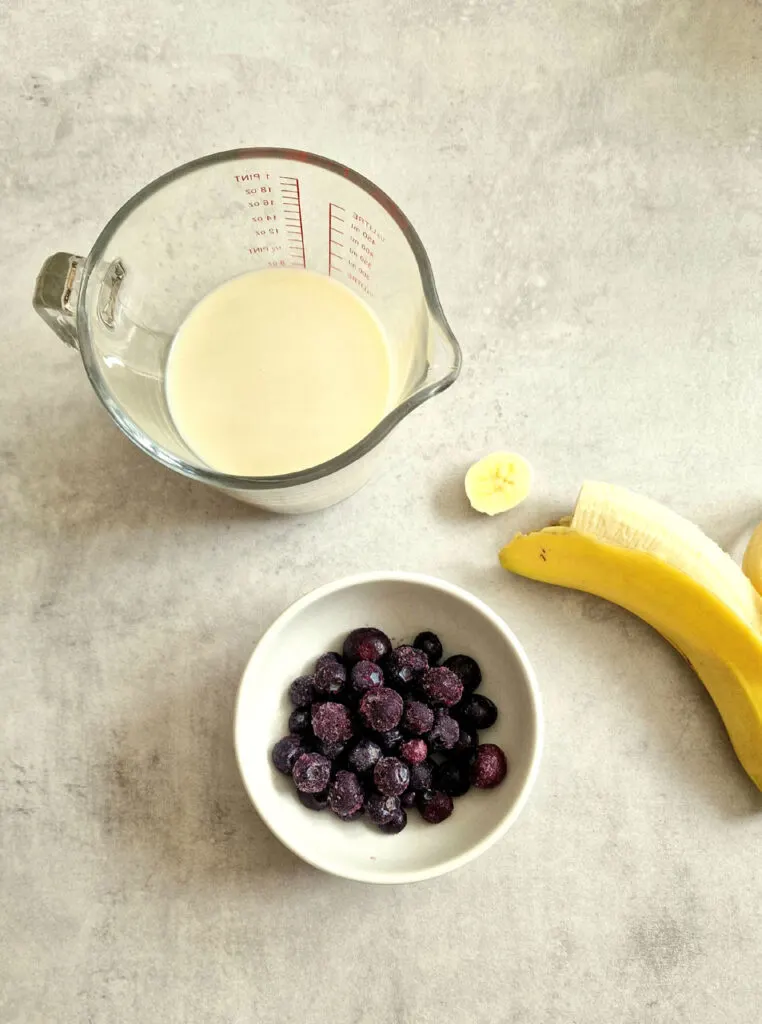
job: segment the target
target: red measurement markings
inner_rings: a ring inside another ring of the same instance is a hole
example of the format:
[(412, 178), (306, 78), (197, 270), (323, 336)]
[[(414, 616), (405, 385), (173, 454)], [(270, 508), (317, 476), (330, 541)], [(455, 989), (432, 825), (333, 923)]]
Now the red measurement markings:
[(384, 242), (384, 238), (370, 222), (356, 213), (353, 212), (348, 239), (346, 267), (347, 277), (369, 294), (369, 290), (377, 247)]
[(341, 272), (343, 268), (335, 265), (335, 261), (343, 261), (344, 257), (342, 253), (335, 250), (344, 248), (344, 241), (340, 240), (345, 233), (344, 229), (338, 225), (345, 224), (345, 208), (329, 202), (328, 231), (328, 273), (330, 277), (335, 270)]
[[(252, 256), (274, 255), (282, 251), (283, 247), (279, 242), (281, 232), (278, 223), (281, 215), (275, 212), (277, 205), (277, 198), (273, 194), (273, 184), (269, 184), (273, 179), (269, 172), (250, 171), (244, 174), (234, 175), (234, 180), (240, 187), (240, 192), (247, 197), (245, 204), (249, 210), (256, 209), (256, 213), (250, 215), (250, 222), (254, 225), (251, 229), (256, 240), (254, 244), (246, 243), (247, 252)], [(287, 265), (287, 260), (270, 260), (267, 265), (272, 266)]]
[(299, 179), (295, 177), (280, 176), (280, 184), (281, 202), (284, 212), (283, 218), (286, 224), (286, 233), (288, 241), (288, 249), (293, 265), (300, 265), (306, 269), (306, 260)]
[(361, 230), (366, 238), (369, 232), (378, 242), (384, 242), (385, 238), (377, 228), (368, 220), (355, 212), (353, 215), (353, 221), (352, 228), (354, 231)]

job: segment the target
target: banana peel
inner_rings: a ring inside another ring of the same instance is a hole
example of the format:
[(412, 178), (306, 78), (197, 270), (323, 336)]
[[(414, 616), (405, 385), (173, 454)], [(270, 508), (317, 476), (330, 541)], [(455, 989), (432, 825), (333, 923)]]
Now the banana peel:
[(762, 635), (712, 591), (691, 576), (649, 552), (602, 541), (567, 526), (555, 526), (527, 535), (516, 535), (500, 552), (500, 563), (507, 570), (535, 580), (588, 592), (617, 604), (646, 621), (684, 655), (699, 676), (720, 713), (739, 761), (758, 789), (762, 790)]

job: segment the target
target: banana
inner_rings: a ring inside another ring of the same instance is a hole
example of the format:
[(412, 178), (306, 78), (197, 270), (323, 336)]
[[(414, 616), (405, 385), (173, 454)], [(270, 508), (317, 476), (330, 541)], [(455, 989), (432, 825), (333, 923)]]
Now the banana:
[(744, 553), (742, 565), (743, 571), (758, 593), (762, 593), (762, 522), (753, 531)]
[(523, 457), (513, 453), (497, 452), (486, 456), (470, 467), (465, 478), (465, 487), (467, 498), (474, 509), (491, 516), (512, 509), (527, 497), (531, 486), (531, 467)]
[(740, 762), (757, 787), (762, 790), (762, 599), (737, 565), (696, 526), (657, 503), (610, 485), (589, 482), (583, 486), (569, 525), (552, 527), (527, 535), (517, 535), (500, 552), (500, 562), (507, 570), (541, 581), (589, 592), (618, 604), (648, 622), (686, 658), (702, 680), (719, 711)]
[(762, 599), (734, 560), (694, 524), (657, 502), (613, 485), (589, 482), (582, 486), (570, 523), (572, 529), (618, 546), (650, 552), (717, 594), (752, 628), (762, 633)]

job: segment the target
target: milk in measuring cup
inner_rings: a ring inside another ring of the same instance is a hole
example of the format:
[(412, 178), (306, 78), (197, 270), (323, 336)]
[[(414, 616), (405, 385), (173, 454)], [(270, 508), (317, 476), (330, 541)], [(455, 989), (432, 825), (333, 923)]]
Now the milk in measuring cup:
[(389, 349), (382, 327), (369, 307), (342, 283), (307, 270), (284, 268), (251, 272), (224, 283), (199, 302), (180, 326), (172, 343), (166, 367), (166, 400), (176, 427), (190, 449), (211, 468), (228, 474), (264, 476), (293, 472), (319, 464), (347, 450), (372, 430), (389, 410), (391, 374)]

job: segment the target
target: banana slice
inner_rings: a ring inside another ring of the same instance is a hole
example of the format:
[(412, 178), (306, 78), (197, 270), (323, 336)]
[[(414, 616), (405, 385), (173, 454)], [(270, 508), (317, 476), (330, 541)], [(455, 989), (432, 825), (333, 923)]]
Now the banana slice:
[(758, 593), (762, 594), (762, 523), (760, 523), (753, 532), (744, 553), (742, 565), (743, 572), (750, 581)]
[(469, 502), (475, 510), (492, 516), (514, 508), (528, 496), (531, 485), (531, 467), (523, 457), (514, 453), (497, 452), (486, 456), (470, 467), (465, 478), (465, 489)]

